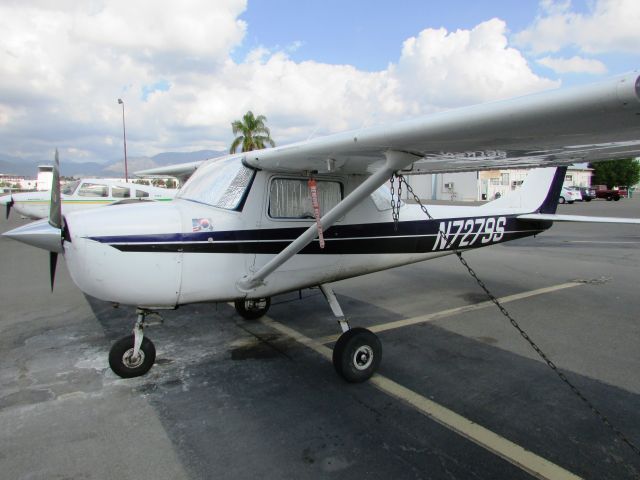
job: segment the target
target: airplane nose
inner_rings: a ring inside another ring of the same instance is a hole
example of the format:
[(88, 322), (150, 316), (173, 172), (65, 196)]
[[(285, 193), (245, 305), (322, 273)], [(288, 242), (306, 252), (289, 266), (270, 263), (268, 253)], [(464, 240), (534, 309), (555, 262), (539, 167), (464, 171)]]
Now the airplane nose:
[(9, 231), (2, 234), (13, 239), (35, 247), (58, 253), (63, 253), (62, 234), (62, 230), (51, 225), (47, 218)]

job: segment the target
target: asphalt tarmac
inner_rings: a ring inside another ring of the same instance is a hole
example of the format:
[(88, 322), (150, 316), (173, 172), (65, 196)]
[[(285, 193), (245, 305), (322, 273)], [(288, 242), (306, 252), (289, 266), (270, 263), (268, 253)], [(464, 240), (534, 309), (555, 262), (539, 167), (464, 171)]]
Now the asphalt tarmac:
[[(111, 343), (130, 332), (136, 318), (132, 308), (119, 308), (83, 295), (71, 281), (63, 261), (59, 262), (55, 290), (49, 291), (48, 254), (0, 236), (0, 479), (273, 479), (326, 478), (415, 479), (503, 479), (552, 478), (628, 479), (640, 477), (640, 456), (608, 429), (538, 356), (496, 307), (485, 303), (487, 298), (454, 256), (335, 283), (333, 287), (352, 325), (377, 329), (385, 355), (378, 375), (366, 384), (351, 385), (338, 378), (327, 358), (338, 328), (319, 290), (310, 290), (274, 298), (268, 316), (259, 322), (244, 322), (228, 304), (199, 304), (164, 313), (164, 324), (145, 330), (158, 349), (158, 361), (146, 376), (123, 381), (109, 370), (107, 359)], [(584, 396), (634, 444), (640, 446), (640, 294), (640, 226), (557, 224), (544, 235), (465, 253), (464, 257), (522, 327)], [(640, 198), (612, 202), (598, 201), (560, 206), (559, 213), (640, 217)], [(0, 232), (27, 222), (15, 216), (0, 223)]]

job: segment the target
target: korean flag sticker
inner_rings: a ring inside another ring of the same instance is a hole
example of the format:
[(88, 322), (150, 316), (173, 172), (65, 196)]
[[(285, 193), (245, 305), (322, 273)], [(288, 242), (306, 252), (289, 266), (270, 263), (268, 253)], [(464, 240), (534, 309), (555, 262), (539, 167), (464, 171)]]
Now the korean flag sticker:
[(211, 220), (208, 218), (193, 218), (192, 221), (192, 232), (209, 232), (213, 231), (213, 226)]

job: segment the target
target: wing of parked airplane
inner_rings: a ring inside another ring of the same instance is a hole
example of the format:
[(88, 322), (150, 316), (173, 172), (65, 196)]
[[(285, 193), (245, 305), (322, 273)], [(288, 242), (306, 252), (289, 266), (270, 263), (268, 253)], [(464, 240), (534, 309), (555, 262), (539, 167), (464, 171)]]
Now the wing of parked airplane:
[(147, 178), (171, 176), (179, 179), (182, 184), (195, 172), (200, 165), (207, 160), (198, 161), (171, 165), (143, 170), (135, 172), (134, 175)]

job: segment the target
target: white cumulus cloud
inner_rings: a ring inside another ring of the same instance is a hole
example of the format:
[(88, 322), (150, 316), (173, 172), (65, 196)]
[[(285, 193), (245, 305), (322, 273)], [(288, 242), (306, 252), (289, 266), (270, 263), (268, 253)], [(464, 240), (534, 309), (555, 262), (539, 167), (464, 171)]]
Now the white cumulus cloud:
[(516, 44), (528, 47), (535, 53), (556, 52), (566, 47), (576, 47), (587, 53), (599, 53), (612, 51), (637, 53), (640, 42), (640, 2), (636, 0), (596, 0), (588, 3), (589, 7), (588, 13), (577, 13), (572, 10), (570, 1), (555, 2), (551, 0), (544, 0), (541, 4), (543, 12), (529, 27), (516, 35)]
[(238, 62), (231, 56), (251, 27), (239, 19), (247, 0), (190, 0), (177, 3), (167, 0), (101, 1), (62, 0), (58, 2), (26, 1), (0, 3), (0, 153), (41, 160), (49, 159), (56, 146), (71, 160), (111, 161), (122, 157), (122, 111), (117, 98), (125, 100), (128, 150), (132, 157), (174, 150), (227, 149), (233, 139), (229, 124), (249, 110), (266, 115), (276, 143), (283, 144), (318, 135), (390, 121), (458, 106), (509, 97), (558, 86), (559, 82), (535, 75), (521, 52), (508, 44), (506, 23), (495, 18), (468, 30), (425, 29), (398, 46), (398, 60), (378, 72), (363, 71), (353, 66), (291, 60), (288, 51), (305, 46), (302, 41), (274, 52), (260, 47)]
[(602, 74), (607, 72), (607, 67), (600, 61), (593, 59), (589, 59), (578, 56), (574, 56), (569, 58), (552, 57), (548, 56), (536, 60), (539, 64), (549, 68), (556, 72), (561, 74), (568, 73)]
[(509, 46), (504, 21), (495, 18), (480, 24), (471, 30), (460, 30), (449, 32), (443, 28), (423, 30), (420, 34), (405, 41), (397, 68), (397, 75), (401, 79), (404, 91), (410, 94), (412, 100), (418, 102), (422, 106), (450, 107), (515, 96), (559, 86), (559, 82), (555, 82), (538, 76), (532, 72), (524, 56), (516, 49)]

